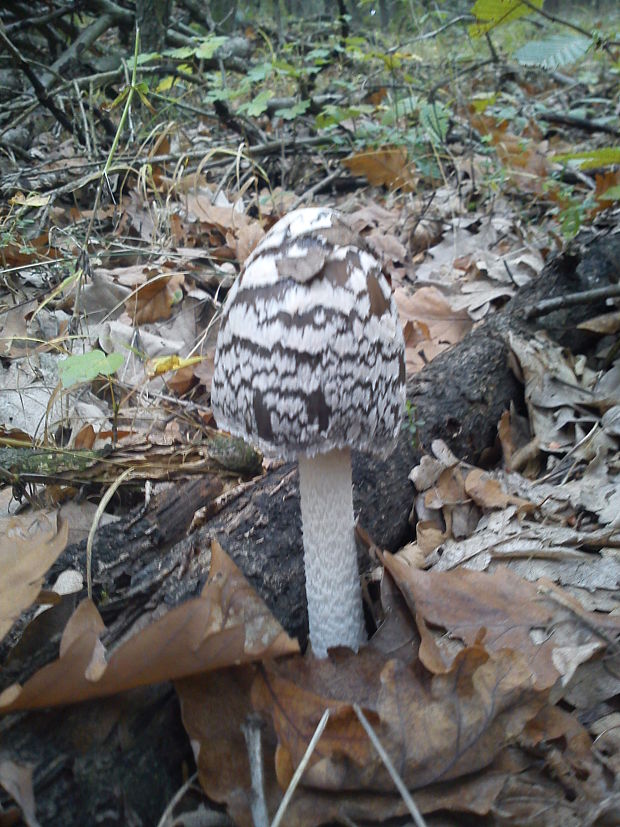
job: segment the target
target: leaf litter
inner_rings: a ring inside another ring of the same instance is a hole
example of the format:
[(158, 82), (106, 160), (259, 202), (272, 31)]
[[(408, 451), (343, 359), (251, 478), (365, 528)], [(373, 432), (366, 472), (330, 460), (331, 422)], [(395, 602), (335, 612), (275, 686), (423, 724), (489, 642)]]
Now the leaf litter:
[[(424, 813), (489, 816), (498, 824), (584, 825), (613, 795), (620, 753), (617, 736), (619, 588), (618, 363), (596, 373), (581, 360), (544, 340), (514, 338), (510, 344), (524, 380), (528, 419), (509, 411), (498, 426), (504, 464), (493, 472), (466, 465), (438, 443), (413, 471), (416, 541), (395, 555), (382, 554), (376, 636), (358, 655), (336, 651), (328, 662), (302, 656), (220, 547), (214, 547), (210, 578), (199, 597), (171, 610), (145, 611), (122, 641), (107, 648), (108, 632), (99, 609), (87, 599), (60, 621), (58, 657), (21, 685), (6, 685), (0, 699), (4, 712), (97, 697), (154, 681), (175, 679), (203, 787), (211, 799), (225, 804), (237, 824), (252, 824), (252, 779), (242, 727), (251, 713), (262, 717), (266, 799), (273, 813), (326, 707), (331, 717), (286, 815), (288, 825), (380, 820), (406, 815), (406, 809), (354, 713), (354, 703), (363, 709)], [(282, 190), (278, 208), (264, 194), (258, 220), (253, 199), (217, 192), (204, 176), (180, 176), (170, 183), (154, 170), (170, 210), (165, 216), (150, 208), (136, 188), (120, 204), (116, 237), (134, 235), (157, 251), (148, 262), (101, 253), (76, 307), (86, 323), (80, 340), (85, 351), (124, 355), (113, 381), (123, 395), (119, 419), (96, 381), (54, 393), (76, 295), (70, 284), (53, 304), (32, 300), (3, 314), (2, 353), (12, 364), (0, 382), (16, 399), (7, 421), (31, 439), (66, 428), (71, 448), (91, 429), (89, 448), (107, 446), (106, 457), (96, 457), (84, 478), (107, 484), (127, 465), (142, 466), (142, 476), (153, 481), (208, 471), (204, 455), (177, 421), (153, 437), (153, 424), (168, 399), (209, 388), (213, 354), (213, 324), (221, 291), (293, 195)], [(491, 212), (464, 205), (474, 188), (466, 180), (457, 196), (454, 186), (437, 187), (429, 216), (421, 204), (382, 206), (365, 195), (350, 221), (386, 256), (405, 332), (410, 376), (457, 341), (540, 271), (544, 255), (534, 233), (526, 234), (508, 201), (498, 197)], [(59, 604), (34, 617), (34, 606), (57, 600), (40, 588), (46, 571), (64, 546), (64, 528), (34, 534), (44, 517), (39, 511), (20, 522), (18, 547), (0, 543), (0, 628), (7, 634), (20, 612), (33, 612), (30, 630)], [(468, 121), (489, 137), (508, 171), (509, 187), (539, 195), (549, 167), (547, 144), (534, 129), (518, 137), (486, 115)], [(419, 173), (394, 151), (351, 158), (350, 169), (413, 189)], [(29, 769), (0, 762), (0, 783), (12, 793), (28, 823), (35, 824)], [(4, 251), (7, 263), (22, 267), (38, 260), (11, 244)], [(50, 261), (63, 255), (62, 242), (47, 250), (47, 235), (30, 243)], [(479, 156), (460, 161), (480, 173), (487, 159)], [(170, 371), (151, 370), (155, 360), (171, 356)], [(82, 165), (69, 143), (61, 150), (73, 166)], [(160, 239), (169, 230), (175, 248), (161, 250)], [(65, 159), (47, 163), (49, 173), (67, 166)], [(184, 458), (176, 463), (170, 447), (175, 441)], [(75, 469), (60, 470), (63, 483), (75, 477)], [(90, 217), (76, 207), (71, 221)], [(597, 184), (599, 195), (616, 181)], [(2, 525), (11, 538), (16, 522)]]
[[(542, 802), (557, 813), (557, 825), (580, 819), (591, 802), (612, 795), (608, 780), (591, 748), (591, 738), (575, 716), (556, 705), (561, 698), (579, 710), (598, 704), (603, 714), (589, 726), (591, 733), (602, 732), (620, 683), (611, 663), (617, 662), (619, 564), (614, 481), (608, 461), (617, 447), (612, 368), (605, 377), (582, 368), (565, 353), (514, 339), (512, 345), (524, 378), (529, 420), (524, 431), (514, 410), (502, 423), (505, 469), (488, 472), (464, 464), (439, 442), (412, 472), (417, 543), (395, 555), (383, 554), (382, 607), (376, 607), (379, 628), (375, 639), (357, 655), (337, 651), (328, 662), (293, 654), (295, 647), (220, 548), (215, 548), (210, 578), (201, 596), (165, 613), (142, 616), (125, 638), (108, 651), (106, 626), (92, 601), (81, 601), (62, 630), (58, 657), (21, 685), (6, 685), (0, 699), (3, 712), (94, 698), (151, 682), (176, 678), (186, 728), (194, 743), (201, 785), (211, 799), (225, 804), (237, 824), (252, 824), (252, 781), (242, 726), (252, 710), (261, 716), (266, 764), (265, 793), (269, 809), (274, 811), (325, 709), (330, 709), (330, 719), (287, 812), (287, 824), (321, 824), (332, 820), (387, 819), (406, 814), (406, 807), (352, 710), (356, 703), (365, 713), (422, 811), (492, 816), (497, 820), (531, 819)], [(118, 316), (93, 327), (94, 339), (108, 353), (131, 349), (137, 313), (150, 312), (157, 332), (149, 333), (145, 317), (140, 334), (151, 360), (190, 344), (197, 333), (191, 324), (176, 341), (163, 328), (172, 304), (168, 275), (155, 281), (142, 267), (133, 274), (117, 272), (118, 282), (133, 293), (111, 294), (107, 312)], [(480, 304), (455, 301), (433, 285), (395, 289), (407, 339), (407, 372), (414, 373), (441, 351), (460, 341), (473, 326)], [(550, 473), (577, 444), (570, 463), (581, 462), (582, 474), (534, 483), (510, 465), (528, 439), (535, 445), (527, 467), (540, 467), (546, 456)], [(156, 477), (154, 449), (128, 433), (116, 446), (117, 467), (144, 452), (150, 477)], [(233, 244), (234, 210), (220, 212), (211, 232), (222, 233), (221, 244)], [(124, 379), (138, 388), (155, 377), (126, 356)], [(597, 515), (598, 525), (570, 525), (576, 509)], [(570, 779), (571, 801), (550, 778), (555, 774)], [(596, 421), (605, 439), (582, 443)], [(37, 599), (41, 583), (36, 580), (20, 610)], [(166, 294), (166, 300), (157, 311), (150, 297)], [(615, 760), (618, 745), (609, 740), (609, 760)], [(382, 212), (357, 218), (368, 226)], [(450, 257), (453, 241), (436, 255)], [(189, 453), (180, 472), (190, 472)], [(106, 408), (92, 395), (97, 412)]]

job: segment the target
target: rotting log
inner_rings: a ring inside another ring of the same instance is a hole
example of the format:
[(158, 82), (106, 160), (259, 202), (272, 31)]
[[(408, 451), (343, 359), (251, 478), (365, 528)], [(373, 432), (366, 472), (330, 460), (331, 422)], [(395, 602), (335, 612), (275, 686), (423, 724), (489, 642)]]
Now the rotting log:
[[(405, 428), (393, 456), (383, 463), (356, 456), (354, 463), (355, 504), (361, 523), (378, 545), (394, 550), (411, 536), (412, 487), (407, 475), (434, 438), (444, 439), (457, 455), (475, 463), (495, 445), (498, 419), (511, 402), (523, 407), (523, 390), (509, 367), (508, 331), (530, 335), (545, 328), (552, 338), (577, 350), (587, 349), (587, 334), (576, 330), (578, 323), (604, 307), (572, 306), (527, 323), (526, 311), (539, 300), (619, 281), (620, 233), (611, 231), (599, 235), (591, 232), (546, 266), (541, 277), (522, 289), (503, 309), (484, 321), (458, 345), (437, 358), (409, 382), (408, 395), (418, 421), (419, 448), (414, 447)], [(283, 465), (264, 476), (193, 534), (184, 537), (189, 513), (208, 499), (209, 486), (190, 489), (181, 486), (166, 507), (99, 530), (93, 551), (95, 590), (110, 597), (102, 612), (108, 628), (106, 646), (112, 647), (147, 609), (178, 604), (198, 592), (208, 575), (210, 540), (217, 538), (285, 627), (304, 641), (306, 623), (296, 466)], [(192, 756), (179, 717), (172, 686), (159, 686), (59, 710), (13, 714), (0, 719), (0, 758), (33, 765), (37, 813), (41, 825), (80, 826), (101, 817), (107, 825), (152, 824), (181, 781), (181, 765)], [(44, 650), (0, 673), (2, 685), (24, 679), (57, 653), (58, 638)], [(84, 543), (67, 547), (46, 579), (48, 587), (60, 570), (72, 567), (85, 571)]]

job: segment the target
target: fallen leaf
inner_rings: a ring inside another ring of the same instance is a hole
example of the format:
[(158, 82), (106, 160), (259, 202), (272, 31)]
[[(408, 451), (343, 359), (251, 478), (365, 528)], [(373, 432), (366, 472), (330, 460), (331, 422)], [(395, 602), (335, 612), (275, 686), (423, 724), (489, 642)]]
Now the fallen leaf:
[(505, 493), (502, 488), (499, 481), (480, 469), (475, 468), (465, 477), (465, 491), (481, 508), (505, 508), (509, 505), (515, 505), (520, 508), (534, 510), (537, 506), (519, 497)]
[(57, 519), (55, 514), (38, 511), (24, 516), (16, 516), (0, 521), (0, 640), (4, 637), (20, 614), (34, 602), (40, 590), (44, 575), (61, 553), (66, 545), (68, 534), (68, 522)]
[(490, 655), (478, 644), (459, 653), (448, 671), (428, 679), (416, 668), (394, 658), (385, 659), (368, 647), (354, 655), (344, 651), (332, 652), (329, 659), (318, 661), (308, 657), (264, 666), (258, 674), (251, 694), (254, 705), (263, 714), (272, 715), (279, 746), (290, 754), (293, 768), (298, 765), (325, 709), (330, 708), (330, 718), (304, 776), (304, 786), (326, 791), (361, 789), (393, 793), (393, 782), (350, 706), (358, 702), (409, 789), (451, 780), (489, 765), (506, 744), (514, 740), (545, 702), (546, 693), (534, 690), (530, 666), (520, 654), (506, 650)]
[(0, 712), (70, 703), (123, 691), (133, 687), (174, 679), (200, 672), (298, 651), (298, 642), (289, 637), (220, 546), (215, 541), (212, 545), (211, 573), (200, 596), (185, 602), (148, 624), (141, 618), (136, 632), (127, 636), (115, 649), (104, 652), (99, 641), (106, 628), (93, 602), (85, 599), (76, 609), (63, 632), (58, 659), (39, 670), (21, 687), (13, 685), (0, 695)]
[(464, 569), (446, 572), (420, 571), (408, 567), (391, 554), (384, 553), (385, 564), (401, 589), (412, 611), (420, 614), (428, 624), (442, 627), (469, 646), (475, 645), (481, 635), (488, 652), (499, 652), (507, 648), (518, 651), (527, 660), (537, 688), (544, 689), (552, 686), (560, 676), (552, 661), (554, 642), (550, 639), (539, 645), (533, 643), (529, 632), (534, 628), (545, 629), (553, 616), (552, 608), (547, 608), (540, 599), (536, 586), (502, 568), (491, 574)]
[(343, 159), (341, 163), (355, 175), (363, 175), (374, 186), (386, 186), (392, 190), (401, 190), (405, 192), (413, 192), (416, 187), (415, 166), (408, 161), (407, 150), (402, 147), (388, 147), (380, 149), (361, 152)]

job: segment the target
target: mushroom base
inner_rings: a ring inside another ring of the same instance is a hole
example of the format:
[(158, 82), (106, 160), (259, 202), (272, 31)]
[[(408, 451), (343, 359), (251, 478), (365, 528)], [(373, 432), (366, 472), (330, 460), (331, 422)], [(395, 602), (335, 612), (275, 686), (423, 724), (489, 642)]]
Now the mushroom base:
[(299, 471), (307, 601), (308, 607), (310, 640), (314, 654), (321, 658), (326, 657), (328, 648), (344, 646), (357, 651), (365, 638), (363, 611), (355, 541), (350, 450), (333, 450), (313, 457), (299, 456)]

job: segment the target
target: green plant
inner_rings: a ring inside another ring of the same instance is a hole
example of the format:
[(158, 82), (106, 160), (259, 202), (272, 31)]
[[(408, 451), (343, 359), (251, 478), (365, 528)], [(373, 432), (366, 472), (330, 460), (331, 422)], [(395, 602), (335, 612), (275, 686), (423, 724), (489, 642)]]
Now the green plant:
[(80, 383), (93, 381), (97, 376), (102, 375), (109, 377), (115, 373), (123, 364), (124, 358), (122, 354), (114, 352), (108, 355), (97, 349), (86, 353), (73, 355), (59, 363), (59, 374), (63, 387), (68, 388)]
[(419, 448), (419, 436), (418, 432), (419, 428), (425, 424), (424, 421), (416, 417), (416, 406), (408, 400), (406, 400), (406, 419), (403, 423), (403, 427), (408, 431), (411, 437), (411, 443), (413, 448), (415, 449)]

